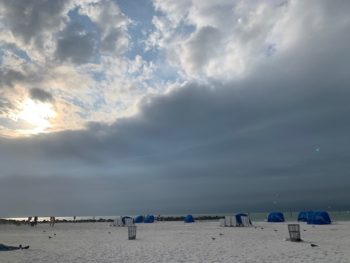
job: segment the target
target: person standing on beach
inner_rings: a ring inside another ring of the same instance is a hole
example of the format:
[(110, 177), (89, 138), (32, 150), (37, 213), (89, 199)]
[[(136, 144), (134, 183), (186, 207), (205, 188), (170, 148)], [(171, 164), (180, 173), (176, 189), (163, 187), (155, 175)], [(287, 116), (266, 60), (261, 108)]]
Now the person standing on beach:
[(50, 227), (54, 227), (55, 221), (55, 217), (51, 216), (53, 217), (50, 217)]

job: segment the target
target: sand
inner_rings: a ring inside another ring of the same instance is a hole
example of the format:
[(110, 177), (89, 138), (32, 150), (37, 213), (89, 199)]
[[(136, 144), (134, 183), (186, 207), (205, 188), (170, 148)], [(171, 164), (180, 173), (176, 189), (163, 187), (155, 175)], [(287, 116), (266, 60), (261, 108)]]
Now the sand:
[[(303, 242), (297, 243), (286, 241), (288, 235), (286, 223), (277, 223), (255, 222), (256, 227), (244, 228), (225, 228), (219, 226), (219, 222), (212, 221), (210, 222), (197, 222), (193, 224), (187, 224), (180, 222), (160, 222), (152, 224), (137, 224), (137, 240), (128, 240), (127, 228), (121, 227), (110, 227), (108, 223), (66, 223), (56, 224), (54, 228), (50, 229), (47, 224), (40, 224), (36, 227), (7, 225), (0, 225), (0, 242), (9, 245), (30, 244), (30, 250), (0, 252), (0, 262), (66, 262), (136, 262), (252, 262), (339, 262), (350, 263), (350, 222), (339, 222), (335, 224), (326, 226), (314, 226), (301, 224)], [(317, 245), (317, 247), (311, 247), (310, 242)]]

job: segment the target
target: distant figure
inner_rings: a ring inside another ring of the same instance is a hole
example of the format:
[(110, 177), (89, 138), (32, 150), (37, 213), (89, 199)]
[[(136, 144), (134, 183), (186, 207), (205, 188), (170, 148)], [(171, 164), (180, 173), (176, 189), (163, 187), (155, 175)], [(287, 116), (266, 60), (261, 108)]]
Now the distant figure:
[(54, 227), (55, 221), (55, 217), (51, 216), (53, 217), (50, 217), (50, 227)]
[(76, 222), (76, 216), (73, 217), (74, 222)]
[(36, 215), (34, 218), (34, 221), (29, 224), (33, 227), (37, 225), (38, 221), (38, 217)]
[(8, 246), (0, 243), (0, 251), (7, 251), (16, 250), (23, 249), (27, 249), (30, 247), (28, 246), (22, 247), (22, 245), (17, 246), (19, 247), (13, 246)]
[(32, 217), (28, 217), (28, 219), (26, 223), (29, 224), (30, 224), (30, 223), (32, 219)]

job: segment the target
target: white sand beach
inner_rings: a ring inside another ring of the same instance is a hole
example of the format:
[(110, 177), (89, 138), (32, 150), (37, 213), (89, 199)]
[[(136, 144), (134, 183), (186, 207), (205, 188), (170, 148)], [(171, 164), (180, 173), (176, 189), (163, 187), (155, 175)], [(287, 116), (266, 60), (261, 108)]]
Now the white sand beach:
[[(0, 263), (42, 262), (94, 262), (98, 263), (109, 262), (237, 262), (328, 262), (350, 263), (350, 222), (338, 222), (332, 225), (324, 226), (316, 226), (301, 224), (302, 238), (304, 242), (295, 243), (285, 240), (288, 238), (287, 223), (277, 223), (255, 222), (254, 227), (238, 228), (228, 228), (220, 227), (218, 221), (198, 222), (192, 224), (187, 224), (180, 222), (159, 222), (152, 224), (137, 224), (137, 240), (128, 240), (126, 227), (110, 227), (108, 223), (66, 223), (56, 224), (54, 228), (50, 229), (47, 224), (40, 224), (36, 227), (8, 225), (0, 225), (0, 243), (8, 245), (29, 245), (31, 249), (5, 252), (0, 252)], [(317, 245), (317, 247), (311, 247), (310, 242)]]

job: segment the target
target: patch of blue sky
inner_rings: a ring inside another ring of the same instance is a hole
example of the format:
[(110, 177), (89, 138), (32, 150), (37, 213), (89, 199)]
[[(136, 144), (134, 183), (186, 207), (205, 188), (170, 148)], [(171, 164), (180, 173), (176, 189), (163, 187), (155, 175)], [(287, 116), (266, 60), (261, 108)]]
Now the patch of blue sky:
[(143, 59), (147, 61), (153, 61), (157, 56), (157, 51), (145, 51), (145, 43), (149, 33), (155, 30), (152, 20), (155, 13), (155, 11), (151, 0), (118, 0), (116, 2), (120, 8), (123, 13), (132, 20), (132, 24), (129, 26), (128, 30), (131, 40), (131, 44), (126, 54), (125, 54), (128, 58), (133, 59), (138, 55), (142, 56)]
[(102, 107), (107, 104), (105, 98), (102, 96), (95, 94), (91, 94), (91, 98), (92, 97), (94, 101), (92, 107), (93, 105), (93, 110), (97, 110), (101, 108)]
[(80, 14), (79, 11), (79, 7), (73, 9), (68, 12), (68, 16), (72, 22), (75, 22), (80, 24), (84, 27), (87, 32), (99, 31), (98, 27), (94, 24), (88, 16)]
[(180, 78), (180, 76), (176, 67), (174, 67), (168, 63), (166, 59), (162, 56), (159, 57), (157, 61), (154, 62), (157, 66), (153, 75), (151, 79), (146, 79), (145, 82), (148, 86), (153, 87), (162, 87), (166, 88), (165, 83), (172, 83), (177, 82)]
[(186, 23), (184, 22), (186, 21), (181, 21), (178, 27), (177, 28), (177, 32), (182, 35), (185, 36), (192, 34), (196, 29), (195, 25), (190, 24)]
[(98, 82), (105, 80), (106, 80), (106, 74), (104, 72), (100, 72), (101, 71), (97, 72), (92, 72), (91, 75), (94, 80)]
[(6, 44), (2, 44), (0, 48), (0, 60), (2, 63), (2, 58), (4, 54), (4, 50), (8, 50), (9, 51), (19, 58), (24, 60), (29, 63), (32, 63), (32, 60), (25, 51), (17, 47), (16, 45), (12, 44), (4, 43)]

